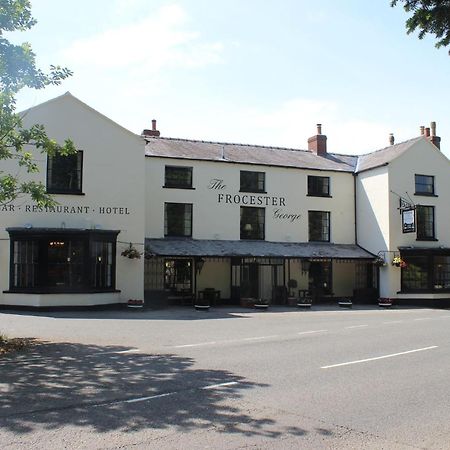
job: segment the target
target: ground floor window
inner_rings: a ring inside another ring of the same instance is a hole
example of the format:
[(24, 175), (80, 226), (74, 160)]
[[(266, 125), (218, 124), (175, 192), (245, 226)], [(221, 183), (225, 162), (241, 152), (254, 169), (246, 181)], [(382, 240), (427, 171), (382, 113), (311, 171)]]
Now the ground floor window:
[(439, 291), (450, 291), (450, 252), (444, 253), (440, 250), (426, 250), (418, 252), (412, 252), (402, 253), (401, 257), (407, 265), (401, 269), (401, 288), (402, 292), (419, 292), (430, 291), (434, 292)]
[(115, 263), (117, 231), (57, 229), (8, 229), (11, 245), (10, 274), (10, 290), (16, 292), (73, 292), (96, 291), (110, 291), (115, 289)]

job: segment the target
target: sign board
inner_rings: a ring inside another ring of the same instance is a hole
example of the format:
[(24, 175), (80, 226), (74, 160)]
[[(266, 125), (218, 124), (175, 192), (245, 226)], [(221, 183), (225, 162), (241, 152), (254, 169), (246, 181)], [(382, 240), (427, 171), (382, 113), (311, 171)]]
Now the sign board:
[(406, 210), (402, 210), (402, 229), (403, 233), (408, 233), (415, 232), (415, 209), (404, 209)]

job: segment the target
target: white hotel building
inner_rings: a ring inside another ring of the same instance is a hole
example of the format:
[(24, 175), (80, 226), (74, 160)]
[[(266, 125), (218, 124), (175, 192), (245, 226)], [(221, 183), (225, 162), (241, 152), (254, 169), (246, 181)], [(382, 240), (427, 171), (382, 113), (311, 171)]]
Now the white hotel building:
[[(440, 140), (434, 129), (422, 128), (420, 137), (360, 156), (327, 153), (327, 139), (318, 125), (317, 134), (309, 139), (306, 150), (187, 140), (160, 137), (155, 125), (138, 136), (124, 129), (68, 93), (26, 111), (25, 124), (43, 123), (51, 136), (60, 141), (71, 137), (79, 150), (77, 155), (65, 159), (35, 154), (41, 171), (32, 178), (44, 182), (59, 204), (53, 209), (39, 209), (26, 197), (0, 207), (0, 306), (58, 307), (125, 303), (130, 299), (144, 299), (148, 306), (190, 304), (200, 296), (212, 296), (216, 304), (230, 305), (262, 298), (276, 304), (287, 304), (302, 295), (312, 295), (317, 302), (351, 297), (356, 301), (375, 303), (380, 296), (398, 302), (450, 306), (450, 163), (440, 150)], [(14, 167), (3, 160), (1, 171), (14, 171)], [(130, 247), (143, 257), (128, 258)], [(393, 266), (394, 257), (401, 267)]]

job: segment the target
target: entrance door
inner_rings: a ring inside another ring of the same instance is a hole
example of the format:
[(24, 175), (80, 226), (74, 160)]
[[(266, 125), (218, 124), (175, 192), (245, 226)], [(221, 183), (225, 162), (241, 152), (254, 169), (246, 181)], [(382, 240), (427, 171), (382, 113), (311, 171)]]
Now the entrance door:
[(259, 298), (259, 265), (256, 263), (250, 263), (243, 266), (242, 278), (241, 283), (241, 297), (254, 298)]
[(318, 298), (323, 295), (332, 293), (332, 283), (331, 262), (327, 262), (311, 262), (309, 270), (309, 290), (313, 293), (314, 297)]

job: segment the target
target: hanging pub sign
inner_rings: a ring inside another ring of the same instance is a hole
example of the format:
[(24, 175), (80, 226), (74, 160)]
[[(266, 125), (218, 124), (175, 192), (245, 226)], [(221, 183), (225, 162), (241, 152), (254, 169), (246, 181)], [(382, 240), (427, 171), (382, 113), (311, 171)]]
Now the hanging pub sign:
[(403, 210), (402, 211), (402, 229), (403, 233), (410, 233), (415, 232), (415, 209), (405, 209)]

